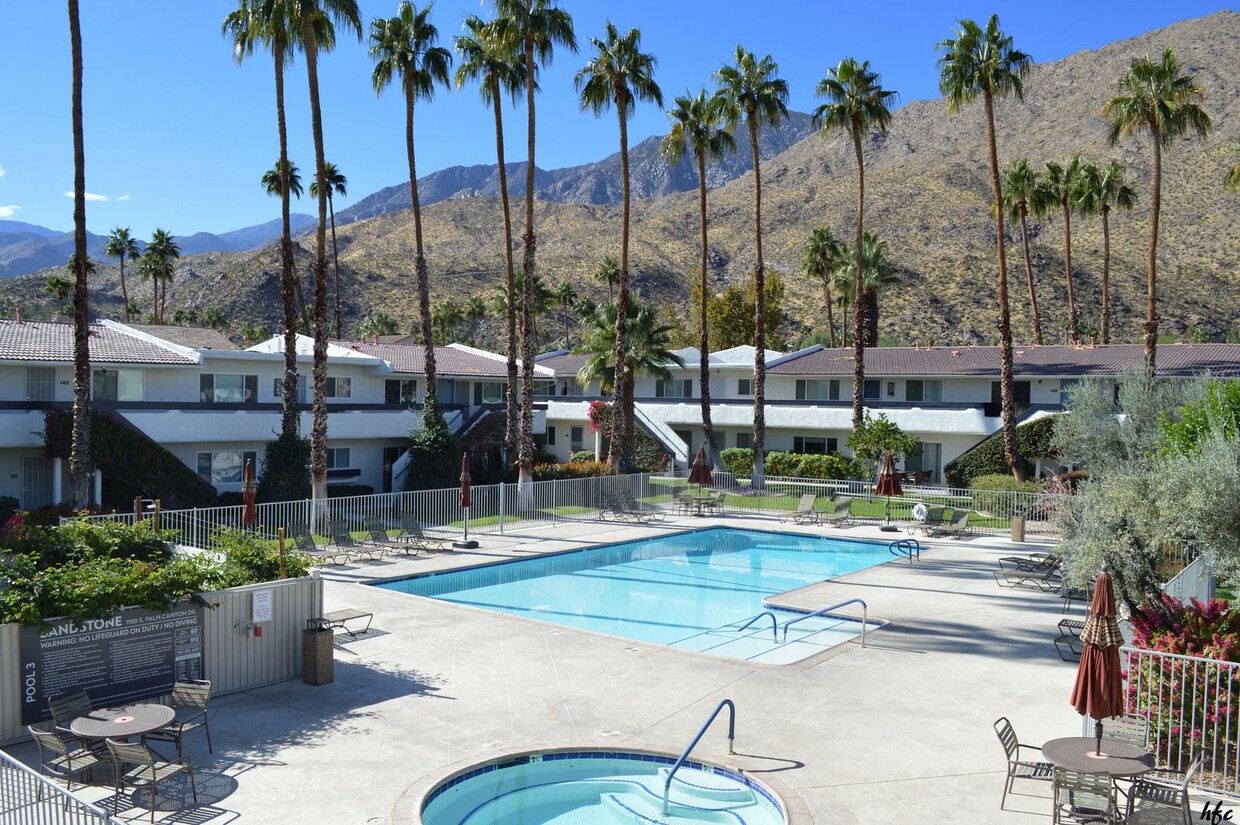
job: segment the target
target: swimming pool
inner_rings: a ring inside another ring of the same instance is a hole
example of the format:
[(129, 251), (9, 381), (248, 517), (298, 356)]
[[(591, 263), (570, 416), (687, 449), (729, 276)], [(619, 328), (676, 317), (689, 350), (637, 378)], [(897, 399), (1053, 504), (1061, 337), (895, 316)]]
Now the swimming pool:
[[(769, 608), (762, 602), (767, 597), (860, 570), (892, 559), (885, 544), (770, 532), (716, 528), (621, 544), (378, 583), (378, 587), (601, 633), (753, 661), (778, 664), (799, 660), (857, 635), (861, 623), (828, 615), (797, 623), (787, 643), (773, 644), (770, 621), (756, 623), (741, 633), (736, 629), (751, 617)], [(799, 614), (774, 610), (779, 625)]]

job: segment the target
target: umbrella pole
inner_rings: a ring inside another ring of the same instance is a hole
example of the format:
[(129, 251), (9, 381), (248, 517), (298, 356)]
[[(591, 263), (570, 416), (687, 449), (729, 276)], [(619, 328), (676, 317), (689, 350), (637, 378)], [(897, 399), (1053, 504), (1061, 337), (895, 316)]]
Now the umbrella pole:
[(1096, 720), (1094, 734), (1095, 732), (1096, 749), (1095, 756), (1101, 756), (1101, 741), (1103, 733), (1103, 724), (1101, 720)]
[(469, 541), (468, 530), (469, 507), (465, 507), (463, 510), (463, 541), (467, 543)]

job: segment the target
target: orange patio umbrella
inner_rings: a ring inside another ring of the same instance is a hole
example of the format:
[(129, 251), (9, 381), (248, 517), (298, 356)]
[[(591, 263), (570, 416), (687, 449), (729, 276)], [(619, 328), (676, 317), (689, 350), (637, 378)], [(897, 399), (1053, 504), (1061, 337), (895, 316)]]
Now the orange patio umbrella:
[(1122, 715), (1125, 711), (1122, 686), (1123, 677), (1118, 649), (1125, 643), (1116, 616), (1116, 605), (1111, 578), (1105, 567), (1097, 578), (1089, 615), (1081, 634), (1082, 652), (1070, 702), (1081, 715), (1089, 714), (1095, 721), (1096, 756), (1102, 757), (1101, 744), (1104, 719)]
[(706, 454), (706, 448), (704, 443), (699, 448), (693, 460), (688, 478), (688, 483), (703, 486), (709, 486), (713, 483), (713, 479)]
[(885, 511), (886, 524), (879, 528), (886, 532), (892, 532), (898, 529), (891, 524), (891, 496), (902, 496), (902, 489), (899, 478), (895, 468), (894, 457), (891, 453), (887, 453), (884, 458), (884, 464), (877, 481), (875, 494), (887, 496)]
[(242, 524), (247, 527), (254, 526), (258, 520), (256, 505), (257, 490), (255, 480), (255, 473), (252, 461), (247, 460), (244, 470), (242, 492), (244, 508), (242, 516)]

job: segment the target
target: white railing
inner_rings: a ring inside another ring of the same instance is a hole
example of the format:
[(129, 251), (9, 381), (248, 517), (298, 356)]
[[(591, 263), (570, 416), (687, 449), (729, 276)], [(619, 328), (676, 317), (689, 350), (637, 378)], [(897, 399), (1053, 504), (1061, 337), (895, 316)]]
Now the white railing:
[(1127, 677), (1127, 706), (1129, 711), (1147, 717), (1149, 724), (1148, 747), (1155, 755), (1156, 764), (1180, 771), (1185, 770), (1195, 755), (1202, 754), (1204, 765), (1194, 784), (1204, 789), (1234, 796), (1238, 792), (1237, 771), (1240, 754), (1240, 663), (1125, 647), (1121, 650), (1125, 658)]
[(8, 825), (47, 825), (52, 822), (61, 825), (120, 825), (119, 821), (98, 807), (81, 799), (0, 750), (0, 821)]

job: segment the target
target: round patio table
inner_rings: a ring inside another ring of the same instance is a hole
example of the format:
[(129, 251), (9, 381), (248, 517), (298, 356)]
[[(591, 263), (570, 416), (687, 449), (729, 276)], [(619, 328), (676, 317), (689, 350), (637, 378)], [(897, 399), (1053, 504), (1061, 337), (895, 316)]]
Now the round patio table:
[(1093, 774), (1107, 774), (1114, 778), (1139, 776), (1155, 768), (1154, 756), (1140, 747), (1119, 740), (1102, 739), (1102, 756), (1096, 756), (1096, 739), (1092, 737), (1067, 737), (1048, 741), (1042, 747), (1043, 756), (1053, 765), (1077, 772)]
[(114, 708), (103, 708), (92, 710), (89, 714), (73, 719), (69, 727), (75, 735), (87, 739), (103, 739), (108, 738), (122, 740), (152, 732), (170, 724), (175, 719), (175, 710), (170, 706), (158, 704), (133, 704)]

